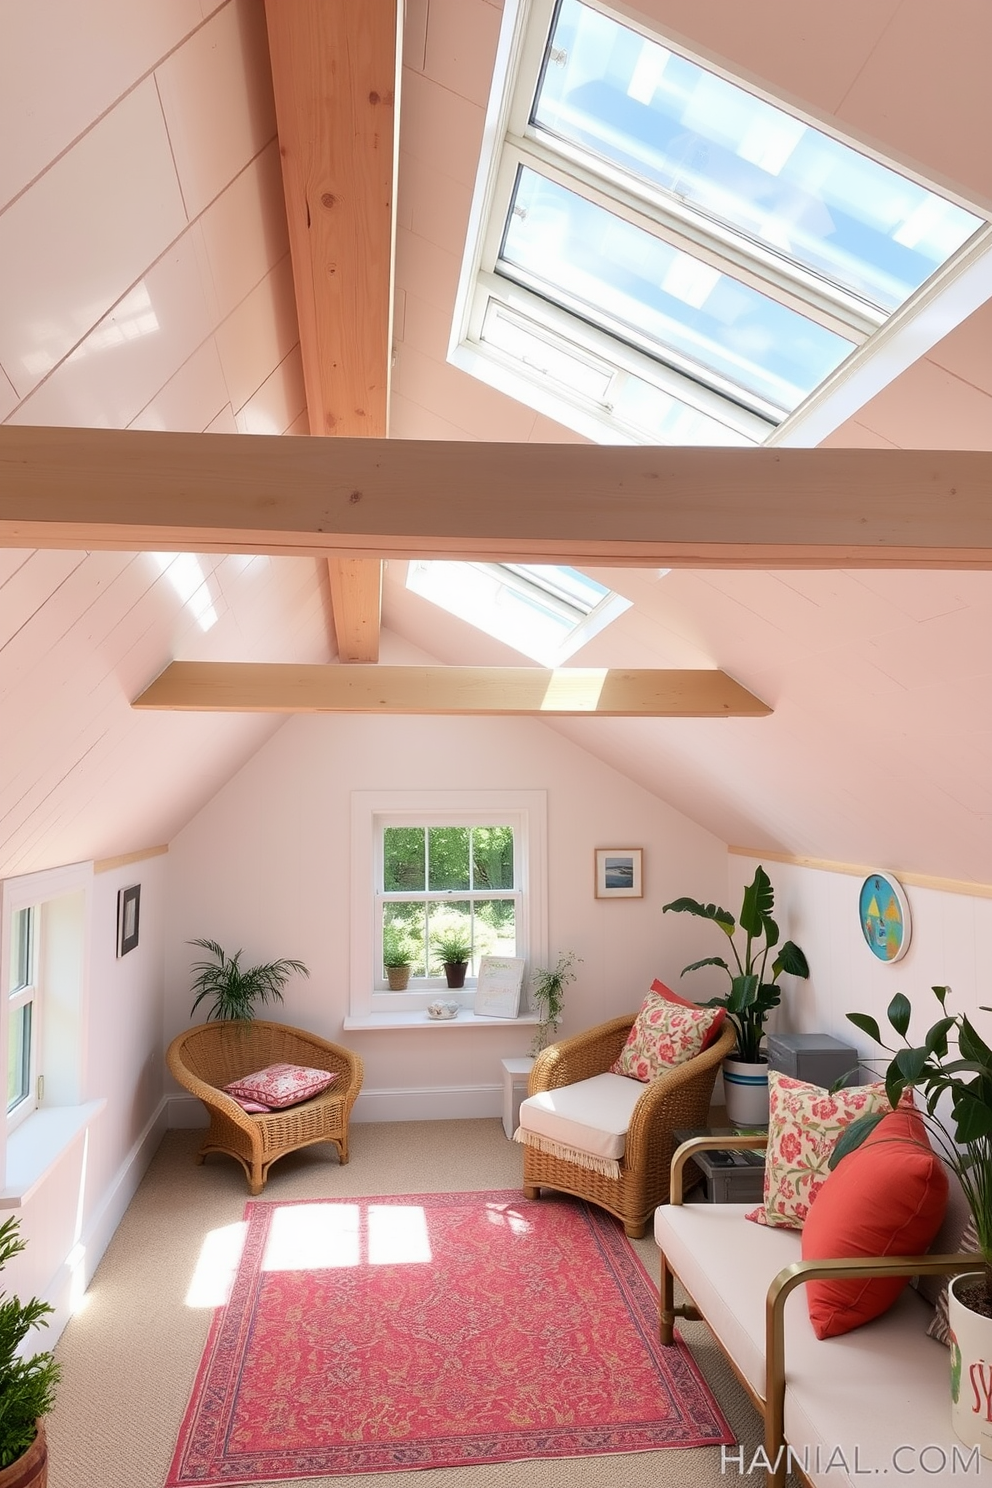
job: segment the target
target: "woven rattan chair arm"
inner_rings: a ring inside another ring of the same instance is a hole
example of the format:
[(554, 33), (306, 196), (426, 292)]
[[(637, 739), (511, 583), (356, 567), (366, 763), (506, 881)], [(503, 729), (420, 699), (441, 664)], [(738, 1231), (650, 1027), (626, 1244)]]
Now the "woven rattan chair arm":
[(167, 1065), (177, 1082), (205, 1104), (223, 1113), (225, 1117), (247, 1132), (252, 1131), (252, 1123), (249, 1115), (226, 1092), (202, 1079), (182, 1063), (182, 1052), (187, 1035), (181, 1035), (169, 1045), (166, 1056)]
[(599, 1025), (548, 1047), (537, 1056), (529, 1078), (528, 1091), (529, 1095), (571, 1084), (608, 1071), (624, 1044), (636, 1014), (630, 1013)]
[(649, 1145), (657, 1139), (657, 1131), (675, 1127), (683, 1123), (677, 1109), (690, 1101), (692, 1088), (701, 1084), (712, 1088), (716, 1069), (734, 1046), (735, 1034), (732, 1027), (726, 1026), (718, 1040), (693, 1058), (675, 1067), (647, 1084), (634, 1109), (628, 1129), (626, 1145), (626, 1162), (634, 1169), (640, 1164)]

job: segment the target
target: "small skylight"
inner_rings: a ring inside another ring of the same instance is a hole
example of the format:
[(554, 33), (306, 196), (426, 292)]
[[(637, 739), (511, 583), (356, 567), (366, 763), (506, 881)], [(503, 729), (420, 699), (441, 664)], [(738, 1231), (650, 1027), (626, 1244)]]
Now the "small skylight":
[(557, 667), (628, 607), (631, 603), (573, 568), (558, 566), (414, 560), (408, 565), (407, 588), (547, 667)]
[(489, 108), (490, 155), (482, 160), (450, 354), (453, 362), (600, 442), (760, 444), (972, 238), (985, 219), (676, 51), (656, 37), (578, 0), (505, 0), (500, 92)]

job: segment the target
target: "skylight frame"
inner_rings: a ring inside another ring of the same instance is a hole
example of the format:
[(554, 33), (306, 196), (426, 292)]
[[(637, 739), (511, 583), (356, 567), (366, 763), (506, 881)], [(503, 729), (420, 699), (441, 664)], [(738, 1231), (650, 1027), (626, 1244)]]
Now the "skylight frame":
[[(489, 304), (514, 291), (517, 308), (536, 321), (551, 321), (552, 302), (494, 271), (516, 165), (522, 159), (589, 198), (602, 195), (603, 181), (610, 177), (608, 209), (626, 220), (650, 221), (660, 240), (714, 266), (852, 342), (852, 352), (790, 411), (767, 420), (764, 409), (739, 409), (718, 399), (717, 421), (732, 432), (727, 443), (780, 443), (811, 402), (822, 404), (822, 389), (839, 385), (863, 366), (879, 330), (910, 319), (918, 301), (929, 297), (934, 279), (947, 285), (992, 243), (989, 214), (973, 202), (855, 140), (830, 125), (661, 35), (657, 29), (596, 0), (582, 3), (683, 58), (972, 215), (979, 225), (970, 237), (899, 308), (888, 314), (799, 264), (781, 275), (776, 249), (765, 252), (753, 241), (745, 261), (736, 251), (736, 232), (711, 219), (702, 241), (698, 231), (699, 211), (653, 194), (638, 180), (632, 194), (622, 171), (598, 160), (593, 179), (578, 151), (559, 139), (550, 150), (540, 128), (531, 124), (547, 39), (556, 16), (556, 0), (506, 0), (494, 81), (449, 350), (450, 362), (597, 442), (657, 444), (667, 442), (656, 430), (622, 425), (609, 406), (584, 407), (581, 398), (565, 395), (484, 344), (479, 330)], [(693, 371), (672, 366), (665, 391), (701, 412), (700, 393), (708, 390)], [(632, 374), (657, 387), (659, 363), (654, 356), (639, 357), (637, 347), (615, 342)], [(569, 340), (590, 353), (598, 329), (577, 315), (569, 315)]]

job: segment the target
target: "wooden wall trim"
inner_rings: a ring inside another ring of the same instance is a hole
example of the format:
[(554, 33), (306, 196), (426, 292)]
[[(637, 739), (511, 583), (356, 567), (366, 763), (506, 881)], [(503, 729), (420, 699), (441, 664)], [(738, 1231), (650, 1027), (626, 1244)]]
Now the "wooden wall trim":
[(947, 878), (894, 868), (880, 868), (879, 864), (862, 865), (775, 852), (740, 846), (732, 845), (727, 847), (729, 854), (747, 857), (760, 861), (773, 861), (804, 868), (858, 877), (863, 879), (878, 871), (890, 873), (902, 884), (972, 897), (992, 899), (992, 884)]
[(107, 872), (168, 853), (168, 844), (164, 844), (128, 853), (95, 861), (93, 865), (94, 874)]

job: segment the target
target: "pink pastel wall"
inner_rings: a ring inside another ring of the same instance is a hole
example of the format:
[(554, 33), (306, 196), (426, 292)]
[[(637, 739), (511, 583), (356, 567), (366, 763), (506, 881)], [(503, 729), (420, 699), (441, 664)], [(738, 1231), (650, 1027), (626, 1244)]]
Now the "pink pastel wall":
[[(549, 954), (573, 947), (582, 958), (579, 981), (569, 989), (563, 1032), (569, 1034), (638, 1005), (653, 976), (675, 979), (695, 954), (695, 926), (661, 912), (663, 903), (682, 893), (718, 898), (726, 884), (726, 846), (654, 796), (537, 721), (522, 719), (293, 717), (170, 843), (166, 959), (166, 1038), (186, 1026), (189, 1016), (189, 938), (209, 937), (252, 958), (299, 957), (311, 967), (310, 981), (295, 979), (277, 1016), (356, 1047), (366, 1061), (366, 1083), (357, 1116), (424, 1115), (497, 1114), (501, 1057), (528, 1052), (532, 1028), (438, 1028), (341, 1032), (349, 995), (350, 876), (349, 871), (350, 792), (359, 789), (545, 789), (548, 795)], [(643, 846), (645, 895), (641, 900), (595, 900), (593, 892), (593, 850), (598, 846)]]

